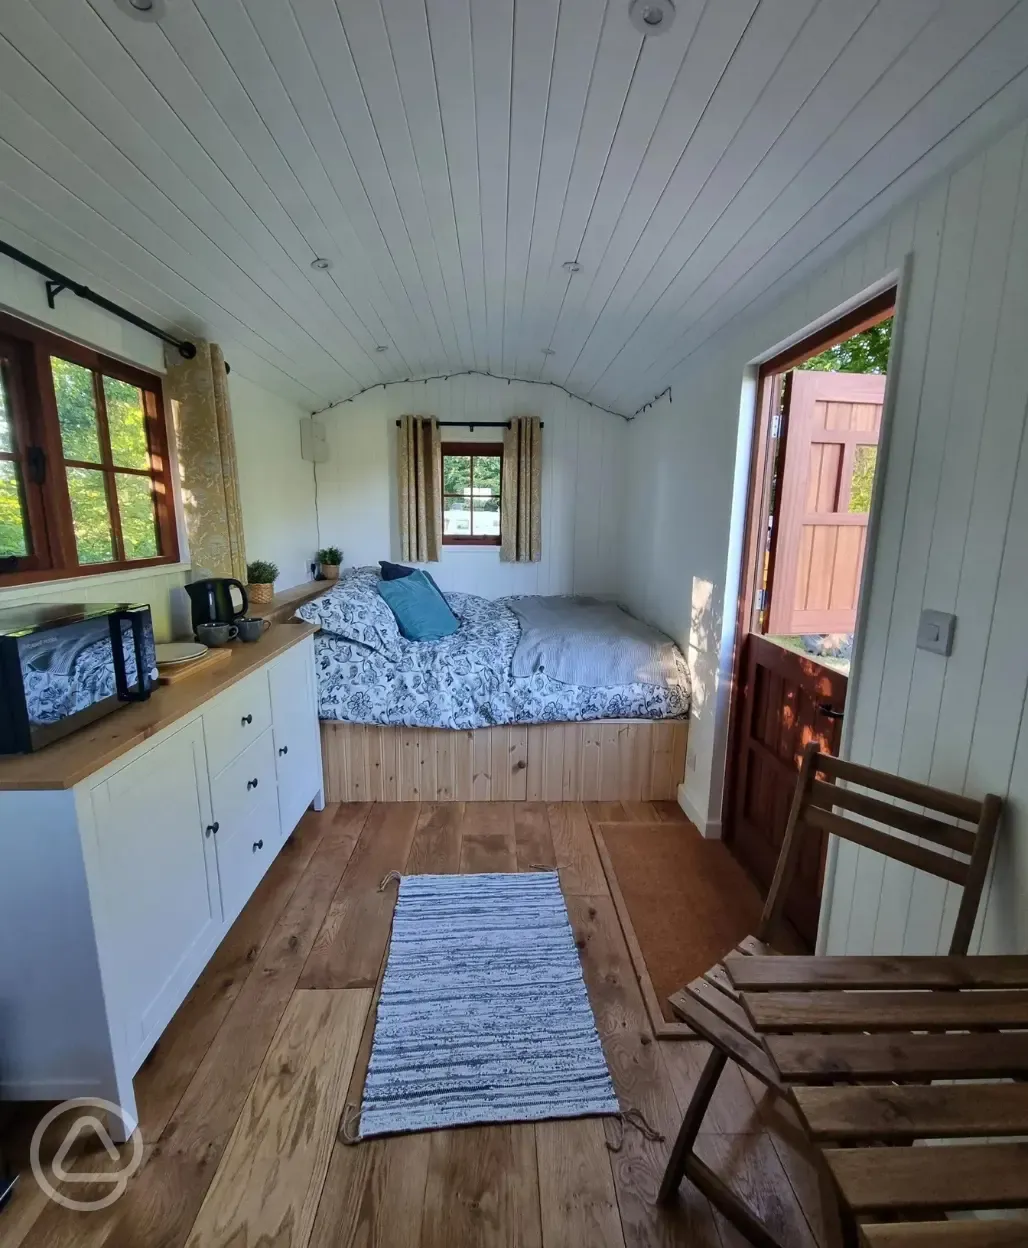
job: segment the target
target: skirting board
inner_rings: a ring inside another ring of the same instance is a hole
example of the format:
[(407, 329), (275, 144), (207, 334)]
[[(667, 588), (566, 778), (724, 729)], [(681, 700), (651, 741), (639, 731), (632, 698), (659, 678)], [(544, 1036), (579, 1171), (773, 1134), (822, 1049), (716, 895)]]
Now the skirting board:
[(326, 801), (332, 802), (373, 801), (472, 801), (476, 800), (601, 801), (674, 800), (684, 770), (688, 733), (688, 721), (607, 720), (588, 723), (566, 723), (459, 730), (375, 726), (322, 721), (321, 732)]

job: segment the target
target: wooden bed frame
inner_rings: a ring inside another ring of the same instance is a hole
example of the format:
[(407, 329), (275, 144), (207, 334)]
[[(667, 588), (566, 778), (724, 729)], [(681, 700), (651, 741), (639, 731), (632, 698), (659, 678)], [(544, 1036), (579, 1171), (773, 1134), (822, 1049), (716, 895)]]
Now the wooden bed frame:
[(495, 727), (471, 730), (388, 727), (321, 721), (321, 733), (326, 801), (333, 802), (376, 801), (473, 801), (477, 800), (600, 801), (674, 800), (685, 771), (688, 721), (602, 720), (597, 722)]

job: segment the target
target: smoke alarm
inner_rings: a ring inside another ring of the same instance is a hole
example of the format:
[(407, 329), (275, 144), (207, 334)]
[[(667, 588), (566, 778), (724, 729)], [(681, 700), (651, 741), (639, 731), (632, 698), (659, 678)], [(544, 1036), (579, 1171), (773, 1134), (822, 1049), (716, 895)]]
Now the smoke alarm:
[(645, 36), (663, 33), (673, 24), (675, 13), (673, 0), (632, 0), (629, 9), (630, 20), (635, 28)]

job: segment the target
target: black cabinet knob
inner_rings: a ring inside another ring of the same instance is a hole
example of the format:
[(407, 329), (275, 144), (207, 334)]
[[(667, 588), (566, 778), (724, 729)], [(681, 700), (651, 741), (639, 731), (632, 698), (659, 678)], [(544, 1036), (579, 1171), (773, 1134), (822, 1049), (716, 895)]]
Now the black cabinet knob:
[(205, 828), (205, 835), (208, 839), (213, 834), (217, 834), (220, 825), (216, 820), (215, 822)]
[(243, 726), (252, 724), (253, 718), (252, 714), (247, 714), (241, 717), (241, 723)]
[(259, 839), (258, 841), (254, 842), (252, 848), (252, 852), (256, 852), (261, 849), (263, 849), (264, 844), (263, 839)]
[(278, 751), (279, 755), (282, 756), (288, 754), (288, 747), (289, 746), (285, 745), (280, 747)]
[(258, 787), (258, 778), (254, 778), (247, 782), (247, 790), (253, 789)]

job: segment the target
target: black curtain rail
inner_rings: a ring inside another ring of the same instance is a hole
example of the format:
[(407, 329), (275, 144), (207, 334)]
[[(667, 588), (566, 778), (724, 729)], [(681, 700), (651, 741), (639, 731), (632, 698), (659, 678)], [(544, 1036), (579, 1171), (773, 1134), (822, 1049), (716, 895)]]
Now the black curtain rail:
[[(457, 427), (468, 428), (473, 431), (477, 428), (498, 428), (511, 429), (511, 421), (437, 421), (438, 427)], [(397, 419), (395, 423), (397, 427), (401, 427), (401, 420)], [(540, 422), (540, 428), (544, 428), (544, 422)]]
[(0, 239), (0, 252), (36, 272), (46, 279), (47, 302), (51, 309), (55, 307), (55, 296), (66, 290), (177, 348), (183, 358), (192, 359), (196, 354), (195, 343), (177, 339), (158, 327), (55, 270)]

